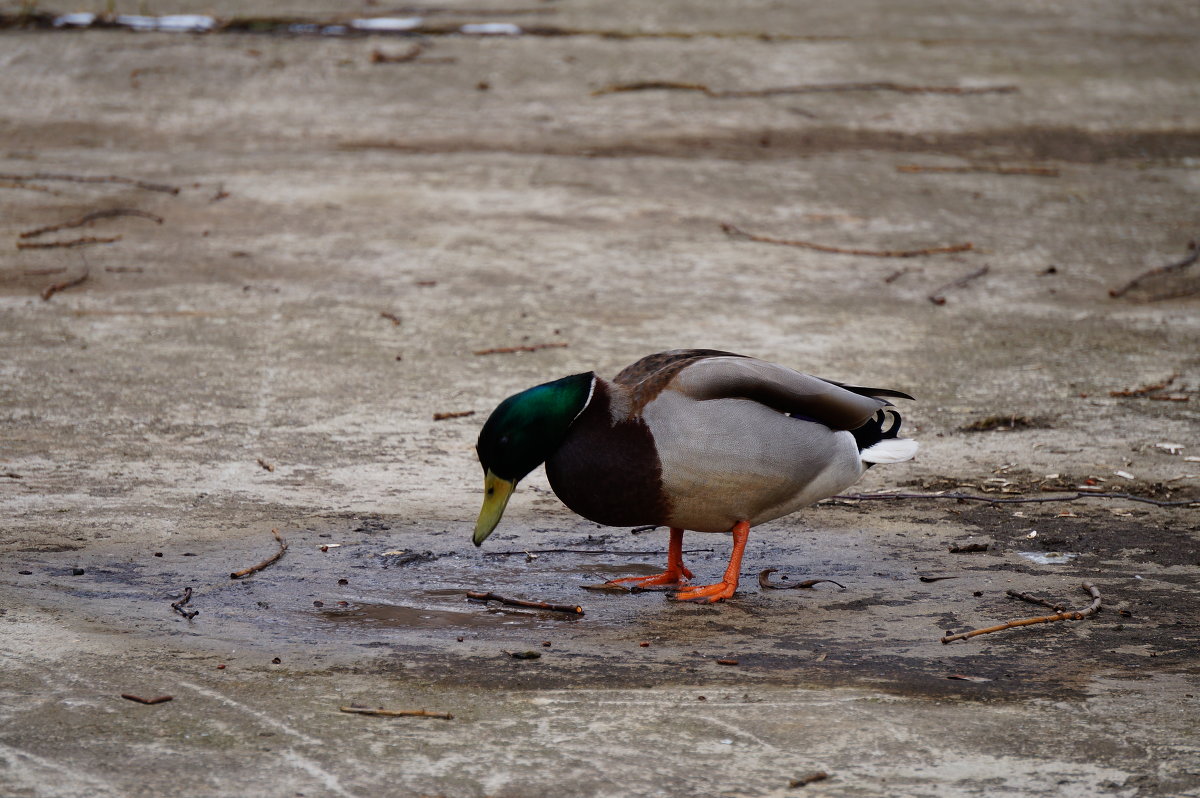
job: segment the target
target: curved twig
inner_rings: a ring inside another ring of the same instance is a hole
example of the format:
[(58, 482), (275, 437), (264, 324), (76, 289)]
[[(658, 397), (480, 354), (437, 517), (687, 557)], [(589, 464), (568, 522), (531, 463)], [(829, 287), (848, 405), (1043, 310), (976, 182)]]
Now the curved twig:
[(831, 583), (844, 590), (845, 586), (831, 579), (809, 579), (794, 583), (788, 584), (773, 582), (769, 579), (770, 574), (777, 572), (779, 569), (769, 568), (761, 571), (758, 576), (758, 582), (761, 587), (765, 589), (810, 589), (817, 584), (825, 582)]
[(949, 499), (981, 502), (991, 504), (1006, 504), (1068, 502), (1086, 498), (1122, 499), (1165, 507), (1200, 505), (1200, 499), (1166, 501), (1123, 493), (1095, 492), (1078, 491), (1069, 496), (1035, 497), (992, 497), (951, 492), (927, 494), (909, 493), (845, 494), (833, 495), (831, 499), (856, 500)]
[(46, 233), (82, 226), (94, 221), (101, 219), (128, 216), (134, 216), (148, 219), (161, 225), (164, 220), (160, 216), (133, 208), (114, 208), (91, 212), (73, 220), (30, 230), (19, 233), (19, 238), (24, 239), (36, 237)]
[(753, 234), (744, 231), (732, 224), (722, 223), (721, 228), (728, 235), (735, 238), (742, 238), (755, 242), (803, 248), (827, 253), (886, 258), (907, 258), (939, 254), (947, 254), (970, 251), (974, 248), (971, 242), (946, 246), (907, 250), (876, 250), (835, 247), (802, 240), (781, 239)]
[(178, 600), (171, 604), (172, 609), (188, 620), (192, 619), (199, 614), (199, 610), (186, 610), (182, 608), (189, 603), (192, 598), (193, 589), (189, 586), (184, 588), (183, 596)]
[(351, 706), (339, 706), (339, 711), (349, 713), (374, 716), (395, 717), (424, 717), (450, 720), (455, 717), (451, 713), (433, 712), (424, 709), (412, 710), (391, 710), (380, 708), (375, 709)]
[(1080, 620), (1094, 614), (1100, 610), (1102, 603), (1098, 588), (1090, 582), (1084, 582), (1081, 587), (1090, 593), (1093, 598), (1092, 602), (1088, 607), (1081, 610), (1065, 610), (1052, 615), (1021, 619), (1006, 622), (1002, 624), (990, 627), (971, 630), (967, 632), (946, 635), (941, 638), (943, 645), (958, 640), (964, 640), (976, 636), (1022, 626), (1066, 620)]
[(479, 601), (496, 601), (502, 604), (519, 607), (529, 608), (583, 615), (584, 611), (581, 606), (573, 605), (560, 605), (544, 602), (514, 599), (501, 596), (492, 592), (466, 591), (466, 595), (468, 599)]
[(289, 546), (279, 533), (277, 529), (272, 529), (272, 534), (279, 545), (279, 549), (275, 554), (258, 564), (230, 573), (230, 579), (239, 579), (257, 572), (264, 569), (281, 558)]

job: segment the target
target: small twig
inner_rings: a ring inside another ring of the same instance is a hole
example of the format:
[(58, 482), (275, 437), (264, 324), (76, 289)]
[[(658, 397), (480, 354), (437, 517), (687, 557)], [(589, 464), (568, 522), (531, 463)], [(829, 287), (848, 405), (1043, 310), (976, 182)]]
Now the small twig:
[(82, 226), (100, 219), (129, 216), (134, 216), (149, 219), (161, 225), (164, 221), (162, 217), (141, 210), (128, 208), (113, 208), (89, 213), (77, 219), (57, 224), (34, 229), (19, 233), (19, 238), (23, 239), (36, 237), (46, 233)]
[(769, 579), (770, 574), (777, 572), (779, 569), (769, 568), (761, 571), (758, 575), (758, 582), (761, 587), (767, 589), (810, 589), (817, 584), (825, 582), (831, 583), (844, 590), (845, 586), (831, 579), (810, 579), (799, 582), (788, 584), (773, 582)]
[(944, 285), (932, 292), (928, 297), (931, 302), (936, 305), (943, 305), (947, 302), (943, 293), (951, 289), (962, 287), (970, 282), (987, 274), (990, 268), (987, 264), (966, 275)]
[[(1200, 248), (1194, 239), (1187, 244), (1188, 254), (1183, 259), (1165, 266), (1153, 268), (1140, 274), (1118, 289), (1110, 289), (1109, 293), (1110, 297), (1119, 298), (1148, 278), (1184, 269), (1197, 262), (1200, 257)], [(1170, 298), (1167, 294), (1157, 298)]]
[(1080, 610), (1069, 610), (1059, 611), (1054, 615), (1014, 620), (990, 627), (971, 630), (967, 632), (947, 635), (941, 638), (943, 645), (958, 640), (964, 640), (976, 636), (1022, 626), (1066, 620), (1081, 620), (1099, 611), (1101, 607), (1101, 597), (1098, 589), (1091, 582), (1084, 582), (1081, 587), (1090, 593), (1093, 598), (1092, 602), (1087, 608)]
[(542, 602), (507, 598), (491, 592), (466, 591), (466, 595), (470, 600), (483, 601), (496, 601), (502, 604), (519, 607), (529, 608), (583, 615), (584, 611), (582, 607), (575, 605), (561, 605)]
[(199, 610), (184, 610), (183, 607), (187, 605), (191, 600), (193, 591), (191, 587), (185, 587), (183, 597), (171, 604), (172, 609), (177, 612), (189, 621), (199, 614)]
[(164, 703), (173, 700), (173, 696), (168, 695), (164, 695), (148, 699), (131, 694), (123, 693), (120, 697), (127, 700), (147, 705), (152, 705)]
[(42, 186), (33, 185), (21, 182), (12, 182), (5, 180), (0, 181), (0, 189), (12, 189), (27, 190), (48, 193), (57, 196), (61, 196), (61, 193)]
[(1055, 603), (1024, 593), (1010, 589), (1005, 592), (1010, 597), (1049, 608), (1059, 612), (1065, 611), (1065, 605), (1059, 603)]
[(229, 574), (231, 579), (239, 579), (257, 572), (264, 569), (281, 558), (289, 546), (276, 529), (272, 529), (272, 534), (279, 545), (278, 551), (270, 557), (263, 561), (257, 564)]
[(657, 529), (660, 525), (645, 525), (630, 529), (631, 534), (637, 535)]
[(9, 180), (25, 182), (34, 181), (63, 181), (83, 183), (118, 183), (130, 185), (145, 190), (176, 194), (180, 193), (180, 188), (166, 185), (149, 183), (134, 179), (118, 176), (84, 176), (65, 174), (35, 173), (30, 175), (8, 174), (0, 174), (0, 180)]
[(874, 250), (834, 247), (801, 240), (780, 239), (748, 233), (730, 223), (722, 223), (721, 228), (728, 236), (742, 238), (761, 243), (804, 248), (822, 252), (884, 258), (907, 258), (930, 255), (964, 252), (973, 250), (973, 244), (969, 242), (961, 244), (911, 250)]
[(267, 461), (263, 458), (257, 458), (257, 463), (260, 467), (269, 472), (274, 472), (276, 468), (274, 464)]
[(922, 173), (926, 172), (939, 173), (986, 173), (1004, 175), (1019, 175), (1049, 177), (1058, 177), (1061, 173), (1057, 168), (1047, 167), (1009, 167), (985, 165), (945, 166), (897, 165), (897, 171), (904, 173)]
[(834, 495), (831, 499), (856, 500), (870, 500), (949, 499), (964, 501), (976, 501), (991, 504), (1006, 504), (1068, 502), (1089, 498), (1122, 499), (1164, 507), (1200, 505), (1200, 499), (1168, 501), (1122, 493), (1094, 492), (1077, 491), (1073, 495), (1046, 497), (1006, 497), (1000, 498), (949, 492), (930, 494), (903, 493), (859, 494)]
[(790, 780), (788, 784), (789, 788), (796, 788), (803, 787), (809, 784), (825, 780), (829, 778), (829, 773), (822, 771), (815, 771), (798, 778)]
[(49, 285), (41, 293), (41, 297), (44, 301), (48, 301), (54, 294), (76, 286), (81, 284), (89, 278), (90, 270), (85, 268), (84, 272), (77, 277), (67, 280)]
[(22, 250), (40, 249), (67, 248), (97, 244), (108, 244), (120, 241), (122, 236), (118, 235), (110, 237), (83, 237), (69, 240), (49, 242), (17, 242), (17, 249)]
[(1137, 388), (1121, 390), (1113, 390), (1108, 393), (1112, 397), (1140, 397), (1163, 390), (1173, 383), (1180, 375), (1177, 371), (1161, 382), (1147, 385)]
[(746, 90), (715, 90), (704, 84), (672, 81), (639, 81), (630, 83), (614, 84), (592, 91), (592, 97), (616, 93), (662, 90), (693, 91), (714, 99), (764, 98), (773, 96), (821, 93), (883, 91), (910, 94), (938, 94), (967, 95), (1017, 92), (1019, 87), (1008, 85), (983, 87), (927, 86), (901, 84), (889, 81), (807, 84)]
[(423, 709), (415, 710), (391, 710), (380, 708), (375, 709), (350, 706), (339, 706), (339, 711), (349, 713), (374, 716), (393, 717), (424, 717), (451, 720), (455, 717), (451, 713), (431, 712)]
[(394, 326), (400, 326), (402, 323), (402, 319), (397, 315), (386, 311), (380, 313), (381, 317), (392, 322)]
[[(581, 550), (573, 549), (559, 548), (553, 549), (487, 552), (483, 553), (483, 557), (522, 556), (560, 553), (590, 555), (623, 555), (642, 556), (665, 555), (665, 551), (633, 551), (610, 549)], [(681, 553), (685, 554), (696, 553), (712, 553), (714, 548), (685, 549)]]
[(434, 421), (439, 421), (458, 418), (473, 416), (476, 411), (472, 410), (462, 411), (440, 412), (434, 413), (432, 417)]
[(920, 576), (919, 579), (922, 583), (931, 583), (960, 578), (957, 576)]
[(566, 342), (551, 342), (532, 345), (508, 347), (493, 348), (475, 351), (473, 354), (477, 356), (499, 354), (508, 354), (524, 352), (531, 352), (553, 348), (564, 348), (570, 345)]
[(891, 284), (906, 274), (914, 270), (907, 268), (903, 268), (896, 270), (883, 279), (886, 284)]

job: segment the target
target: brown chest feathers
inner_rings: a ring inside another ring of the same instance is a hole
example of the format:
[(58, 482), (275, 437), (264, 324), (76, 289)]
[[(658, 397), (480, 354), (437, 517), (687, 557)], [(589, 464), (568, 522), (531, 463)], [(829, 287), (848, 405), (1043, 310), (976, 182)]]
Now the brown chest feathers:
[(650, 430), (640, 417), (613, 422), (610, 395), (604, 383), (598, 379), (592, 400), (572, 425), (562, 445), (546, 462), (546, 473), (553, 490), (570, 509), (589, 520), (608, 526), (633, 526), (665, 523), (671, 512), (670, 501), (663, 495), (660, 464)]

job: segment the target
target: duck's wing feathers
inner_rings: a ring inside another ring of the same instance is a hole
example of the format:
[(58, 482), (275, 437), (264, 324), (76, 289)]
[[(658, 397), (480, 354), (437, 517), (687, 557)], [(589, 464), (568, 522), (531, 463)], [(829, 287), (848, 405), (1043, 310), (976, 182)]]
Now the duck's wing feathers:
[(847, 386), (798, 372), (776, 364), (752, 358), (715, 353), (688, 362), (674, 373), (666, 386), (699, 401), (728, 398), (750, 399), (784, 413), (803, 416), (820, 422), (836, 430), (852, 430), (864, 424), (881, 408), (891, 403), (876, 396), (910, 397), (898, 391)]
[(651, 401), (684, 369), (696, 363), (710, 358), (733, 359), (744, 359), (741, 355), (718, 350), (702, 349), (678, 349), (648, 355), (624, 368), (614, 377), (613, 382), (625, 388), (630, 400), (628, 411), (630, 416), (637, 416), (643, 407)]

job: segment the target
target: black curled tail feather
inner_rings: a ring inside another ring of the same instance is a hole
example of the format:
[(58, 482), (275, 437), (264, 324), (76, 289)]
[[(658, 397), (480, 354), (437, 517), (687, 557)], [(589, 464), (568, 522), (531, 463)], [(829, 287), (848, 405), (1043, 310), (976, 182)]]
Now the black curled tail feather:
[(892, 438), (897, 438), (902, 422), (901, 417), (896, 409), (890, 405), (881, 408), (866, 422), (857, 428), (850, 431), (854, 437), (858, 448), (860, 452), (878, 443), (882, 440)]

